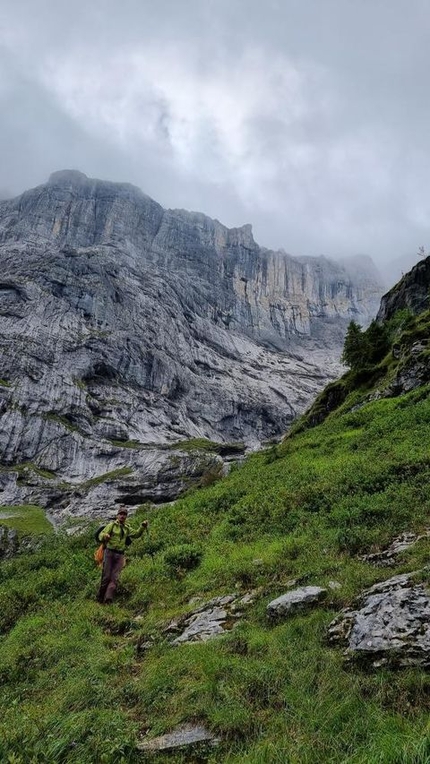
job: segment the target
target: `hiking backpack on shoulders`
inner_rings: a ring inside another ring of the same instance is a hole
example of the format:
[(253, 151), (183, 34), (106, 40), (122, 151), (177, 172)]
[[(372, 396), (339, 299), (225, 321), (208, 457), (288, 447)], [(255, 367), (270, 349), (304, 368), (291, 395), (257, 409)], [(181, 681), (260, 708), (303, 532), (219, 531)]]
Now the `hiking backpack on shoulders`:
[(115, 521), (111, 520), (104, 523), (100, 526), (97, 529), (94, 534), (94, 538), (97, 543), (101, 543), (101, 541), (99, 537), (101, 533), (107, 526), (111, 525), (111, 524)]
[[(100, 526), (99, 526), (94, 535), (94, 537), (97, 543), (101, 544), (101, 541), (99, 537), (101, 533), (109, 524), (114, 522), (115, 521), (110, 521)], [(126, 546), (130, 546), (132, 542), (132, 540), (128, 535), (125, 540), (125, 544)]]
[(99, 537), (101, 533), (106, 526), (106, 524), (103, 524), (98, 528), (94, 534), (94, 538), (97, 543), (101, 543), (100, 539)]

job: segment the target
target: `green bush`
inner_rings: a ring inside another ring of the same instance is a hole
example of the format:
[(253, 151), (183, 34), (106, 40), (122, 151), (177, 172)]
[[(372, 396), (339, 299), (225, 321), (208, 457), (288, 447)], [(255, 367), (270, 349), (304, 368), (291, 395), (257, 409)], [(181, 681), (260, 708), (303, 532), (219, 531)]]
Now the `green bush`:
[(190, 544), (182, 544), (167, 549), (164, 553), (164, 561), (170, 572), (176, 575), (180, 575), (187, 571), (194, 569), (199, 565), (202, 558), (202, 550), (197, 546)]

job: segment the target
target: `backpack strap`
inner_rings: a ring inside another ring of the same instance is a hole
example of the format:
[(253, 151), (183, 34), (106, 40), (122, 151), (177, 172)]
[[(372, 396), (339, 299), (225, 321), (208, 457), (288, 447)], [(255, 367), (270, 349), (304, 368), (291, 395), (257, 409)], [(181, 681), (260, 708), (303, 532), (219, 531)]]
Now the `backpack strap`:
[[(109, 533), (110, 535), (112, 532), (115, 521), (110, 521), (106, 527), (105, 525), (105, 532)], [(107, 543), (106, 541), (102, 543)]]

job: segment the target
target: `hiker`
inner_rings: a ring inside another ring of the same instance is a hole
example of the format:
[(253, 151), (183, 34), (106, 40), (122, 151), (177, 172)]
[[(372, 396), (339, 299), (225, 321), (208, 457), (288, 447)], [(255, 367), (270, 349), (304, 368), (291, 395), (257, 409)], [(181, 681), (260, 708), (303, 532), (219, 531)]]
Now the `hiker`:
[(119, 575), (125, 563), (125, 559), (124, 554), (126, 545), (130, 543), (129, 539), (140, 537), (148, 525), (147, 520), (143, 521), (137, 530), (132, 529), (126, 522), (128, 511), (125, 506), (120, 506), (115, 520), (107, 524), (99, 534), (100, 541), (105, 544), (101, 581), (97, 599), (100, 603), (107, 604), (112, 602)]

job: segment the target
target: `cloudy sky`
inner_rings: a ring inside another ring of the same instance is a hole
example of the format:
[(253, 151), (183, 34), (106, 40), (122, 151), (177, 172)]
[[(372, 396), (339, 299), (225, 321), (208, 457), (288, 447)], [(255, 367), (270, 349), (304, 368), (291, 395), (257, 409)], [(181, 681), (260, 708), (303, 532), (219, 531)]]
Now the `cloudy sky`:
[(72, 0), (0, 0), (0, 197), (12, 195), (45, 181), (54, 169), (76, 168), (91, 176), (135, 183), (164, 206), (200, 210), (232, 227), (252, 222), (256, 240), (263, 246), (282, 248), (296, 255), (324, 254), (335, 257), (365, 252), (382, 264), (409, 255), (414, 260), (419, 246), (430, 247), (430, 100), (429, 96), (430, 0)]

